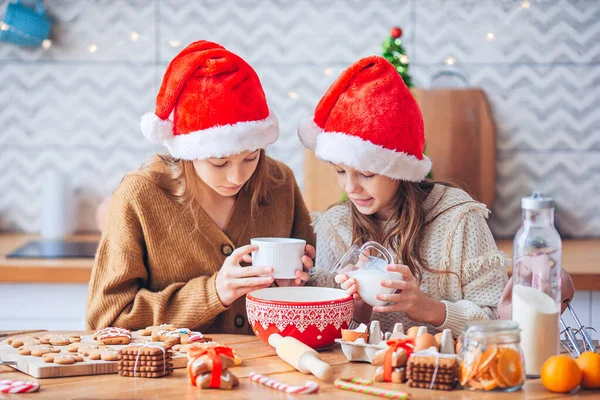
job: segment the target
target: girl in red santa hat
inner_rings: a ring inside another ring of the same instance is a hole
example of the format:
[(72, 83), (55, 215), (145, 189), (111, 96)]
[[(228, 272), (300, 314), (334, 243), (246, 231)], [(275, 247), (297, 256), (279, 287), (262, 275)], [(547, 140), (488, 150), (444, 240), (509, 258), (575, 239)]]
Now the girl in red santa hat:
[[(170, 154), (157, 156), (145, 167), (125, 177), (115, 192), (110, 204), (107, 222), (98, 249), (90, 282), (87, 312), (87, 326), (91, 329), (115, 326), (137, 329), (166, 323), (204, 331), (251, 334), (252, 330), (247, 321), (243, 296), (248, 292), (275, 284), (271, 266), (242, 267), (240, 263), (251, 263), (250, 253), (257, 248), (248, 244), (253, 237), (291, 237), (305, 239), (308, 244), (302, 261), (306, 270), (312, 267), (314, 237), (309, 215), (291, 171), (287, 166), (266, 156), (264, 149), (279, 138), (278, 120), (269, 108), (258, 75), (244, 60), (214, 42), (198, 41), (188, 46), (173, 59), (167, 68), (156, 102), (155, 112), (144, 115), (141, 121), (142, 133), (152, 142), (165, 144)], [(298, 285), (308, 280), (308, 272), (298, 271), (296, 280), (284, 283)]]
[(391, 331), (394, 323), (401, 322), (405, 328), (415, 325), (425, 325), (436, 331), (450, 328), (455, 336), (463, 333), (465, 322), (497, 318), (497, 306), (508, 278), (505, 255), (498, 250), (486, 222), (490, 210), (460, 189), (425, 179), (431, 168), (431, 161), (424, 154), (424, 128), (422, 116), (414, 98), (393, 66), (381, 56), (371, 56), (360, 60), (342, 73), (325, 94), (315, 109), (314, 116), (300, 125), (299, 136), (304, 145), (315, 152), (317, 157), (330, 163), (337, 173), (337, 181), (348, 200), (332, 207), (316, 218), (317, 256), (311, 284), (331, 286), (339, 285), (359, 301), (357, 281), (343, 273), (333, 276), (330, 269), (354, 242), (377, 241), (390, 250), (397, 263), (386, 267), (390, 271), (402, 273), (403, 280), (383, 280), (381, 286), (397, 290), (391, 294), (378, 294), (378, 299), (387, 304), (372, 308), (362, 301), (356, 302), (355, 322), (379, 320), (384, 331)]

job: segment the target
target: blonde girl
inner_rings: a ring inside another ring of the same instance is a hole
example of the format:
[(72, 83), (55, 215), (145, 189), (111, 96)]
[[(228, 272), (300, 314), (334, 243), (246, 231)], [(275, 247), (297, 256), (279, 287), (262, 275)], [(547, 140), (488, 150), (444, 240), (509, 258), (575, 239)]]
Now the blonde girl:
[(306, 270), (312, 267), (314, 237), (308, 213), (291, 170), (283, 164), (266, 156), (263, 148), (276, 141), (279, 132), (277, 118), (269, 109), (258, 75), (244, 60), (215, 43), (200, 41), (191, 44), (172, 60), (166, 71), (156, 103), (156, 112), (143, 115), (141, 125), (144, 135), (153, 142), (165, 144), (170, 154), (154, 157), (147, 166), (125, 177), (114, 194), (92, 272), (87, 311), (88, 329), (115, 326), (136, 329), (166, 323), (201, 331), (247, 334), (252, 332), (246, 319), (244, 294), (275, 284), (303, 284), (309, 277), (306, 271), (299, 272), (294, 281), (274, 282), (272, 266), (242, 266), (251, 262), (250, 253), (257, 248), (248, 244), (251, 238), (269, 236), (303, 238), (308, 243), (303, 261)]

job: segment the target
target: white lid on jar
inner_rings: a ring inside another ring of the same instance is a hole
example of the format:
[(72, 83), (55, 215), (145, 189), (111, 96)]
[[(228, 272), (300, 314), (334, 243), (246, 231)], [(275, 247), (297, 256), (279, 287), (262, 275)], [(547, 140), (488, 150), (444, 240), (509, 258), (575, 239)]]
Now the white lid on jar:
[(554, 199), (551, 197), (545, 197), (542, 192), (534, 191), (531, 197), (526, 197), (522, 198), (522, 202), (521, 203), (522, 209), (527, 210), (534, 210), (553, 209), (555, 205)]

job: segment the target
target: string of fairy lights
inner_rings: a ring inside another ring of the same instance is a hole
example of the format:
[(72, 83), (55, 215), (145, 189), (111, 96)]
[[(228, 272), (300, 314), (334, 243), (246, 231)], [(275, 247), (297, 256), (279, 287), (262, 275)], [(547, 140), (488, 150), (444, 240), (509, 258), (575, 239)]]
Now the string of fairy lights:
[[(91, 43), (86, 46), (87, 51), (92, 54), (96, 53), (100, 51), (100, 46), (96, 43)], [(129, 32), (128, 38), (131, 42), (135, 42), (139, 41), (141, 37), (140, 33), (136, 31)], [(450, 66), (454, 65), (458, 62), (455, 57), (449, 54), (444, 60), (444, 63)], [(169, 39), (168, 42), (169, 46), (173, 48), (177, 48), (181, 47), (181, 41), (177, 39)], [(49, 50), (53, 44), (51, 39), (45, 39), (42, 43), (41, 47), (45, 50)], [(490, 31), (485, 34), (485, 40), (492, 42), (496, 40), (496, 33)], [(531, 8), (531, 1), (527, 0), (523, 0), (518, 8), (526, 10)], [(328, 67), (323, 70), (324, 76), (331, 76), (334, 72), (333, 68)], [(293, 100), (298, 99), (298, 93), (294, 91), (288, 91), (288, 97)], [(0, 30), (7, 31), (12, 28), (4, 22), (0, 22)], [(408, 64), (409, 60), (408, 56), (402, 55), (399, 61), (404, 64)]]

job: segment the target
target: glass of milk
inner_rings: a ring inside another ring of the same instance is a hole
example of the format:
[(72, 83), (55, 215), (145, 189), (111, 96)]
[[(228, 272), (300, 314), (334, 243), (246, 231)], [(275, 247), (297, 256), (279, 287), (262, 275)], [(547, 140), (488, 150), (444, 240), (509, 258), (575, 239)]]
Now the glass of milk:
[(539, 377), (542, 365), (550, 357), (560, 353), (560, 337), (559, 322), (561, 306), (561, 239), (554, 225), (554, 200), (538, 192), (534, 192), (532, 197), (522, 198), (523, 219), (521, 228), (515, 236), (513, 254), (514, 260), (512, 298), (512, 320), (518, 323), (521, 330), (521, 344), (525, 360), (525, 369), (528, 377)]
[(383, 305), (388, 303), (377, 299), (377, 294), (390, 294), (396, 291), (394, 289), (380, 286), (383, 280), (403, 280), (402, 273), (387, 271), (386, 266), (394, 263), (394, 259), (390, 252), (385, 247), (378, 243), (373, 241), (369, 241), (360, 246), (356, 242), (350, 248), (335, 265), (332, 272), (337, 273), (343, 273), (356, 280), (360, 297), (368, 304), (372, 306)]

